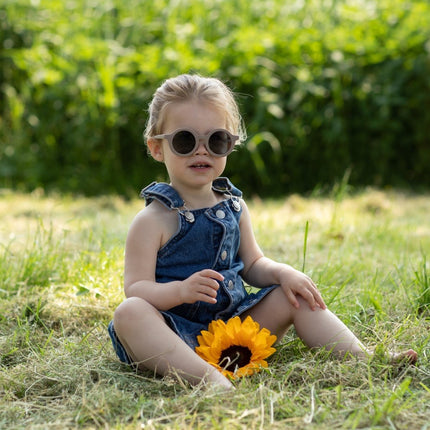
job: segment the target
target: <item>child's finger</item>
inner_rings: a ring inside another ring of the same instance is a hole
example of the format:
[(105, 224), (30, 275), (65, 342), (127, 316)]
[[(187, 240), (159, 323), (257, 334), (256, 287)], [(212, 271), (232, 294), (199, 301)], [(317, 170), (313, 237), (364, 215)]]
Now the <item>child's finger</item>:
[(322, 309), (326, 309), (326, 305), (321, 295), (319, 293), (316, 297), (316, 301), (318, 304)]
[(314, 287), (314, 293), (313, 295), (316, 302), (322, 309), (326, 309), (326, 306), (324, 301), (317, 287)]
[(200, 273), (202, 276), (222, 281), (224, 280), (224, 276), (220, 273), (214, 270), (210, 269), (205, 269), (200, 272)]
[(290, 302), (295, 308), (299, 308), (299, 303), (297, 299), (295, 294), (289, 288), (286, 292), (287, 297)]
[(300, 292), (300, 294), (308, 303), (311, 309), (314, 310), (316, 309), (316, 299), (313, 293), (314, 292), (312, 292), (308, 290), (303, 290), (305, 291)]

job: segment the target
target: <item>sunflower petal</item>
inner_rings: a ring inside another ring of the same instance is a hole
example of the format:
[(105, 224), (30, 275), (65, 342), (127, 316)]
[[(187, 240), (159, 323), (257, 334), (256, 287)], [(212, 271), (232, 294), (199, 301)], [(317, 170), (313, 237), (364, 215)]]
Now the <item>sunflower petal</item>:
[(208, 331), (202, 331), (200, 336), (198, 336), (199, 345), (200, 344), (204, 342), (206, 345), (210, 345), (212, 344), (214, 340), (214, 334)]

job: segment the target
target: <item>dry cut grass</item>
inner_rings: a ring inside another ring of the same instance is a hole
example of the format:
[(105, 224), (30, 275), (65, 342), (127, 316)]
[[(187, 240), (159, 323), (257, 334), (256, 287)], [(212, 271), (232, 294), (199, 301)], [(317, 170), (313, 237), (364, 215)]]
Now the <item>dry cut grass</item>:
[(254, 220), (256, 235), (267, 255), (303, 269), (318, 282), (330, 307), (365, 341), (379, 350), (413, 348), (421, 354), (418, 367), (393, 368), (380, 356), (366, 363), (352, 359), (336, 360), (319, 351), (308, 351), (291, 331), (278, 348), (267, 371), (239, 381), (235, 393), (226, 395), (203, 387), (191, 387), (147, 372), (135, 373), (117, 361), (111, 347), (106, 328), (115, 307), (122, 299), (122, 267), (123, 245), (129, 224), (143, 202), (107, 197), (92, 199), (46, 196), (42, 193), (23, 195), (2, 191), (0, 202), (0, 428), (25, 429), (111, 428), (116, 429), (226, 429), (283, 429), (426, 428), (430, 411), (429, 320), (430, 314), (429, 255), (430, 245), (430, 196), (367, 190), (356, 194), (338, 193), (330, 198), (291, 196), (280, 201), (249, 201)]

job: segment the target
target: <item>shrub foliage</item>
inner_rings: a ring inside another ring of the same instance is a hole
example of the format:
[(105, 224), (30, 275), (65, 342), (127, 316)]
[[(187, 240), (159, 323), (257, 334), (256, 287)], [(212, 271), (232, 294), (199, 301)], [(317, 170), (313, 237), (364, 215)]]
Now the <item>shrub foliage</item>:
[(231, 156), (227, 173), (245, 192), (273, 196), (295, 191), (303, 192), (338, 181), (348, 171), (350, 183), (358, 185), (430, 186), (430, 4), (425, 0), (304, 0), (300, 1), (196, 0), (128, 0), (0, 0), (0, 185), (28, 190), (38, 187), (90, 194), (113, 192), (128, 194), (155, 178), (163, 179), (164, 169), (148, 157), (142, 137), (148, 103), (154, 91), (164, 79), (178, 73), (191, 72), (220, 77), (237, 92), (249, 136), (247, 143)]

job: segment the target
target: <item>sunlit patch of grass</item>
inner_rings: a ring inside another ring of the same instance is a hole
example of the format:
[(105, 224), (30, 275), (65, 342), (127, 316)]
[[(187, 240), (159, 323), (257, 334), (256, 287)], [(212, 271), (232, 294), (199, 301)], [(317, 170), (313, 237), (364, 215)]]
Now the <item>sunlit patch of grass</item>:
[(228, 397), (202, 387), (195, 388), (144, 372), (137, 373), (118, 362), (112, 349), (106, 328), (115, 308), (122, 301), (123, 246), (130, 222), (142, 206), (142, 202), (103, 197), (94, 199), (47, 196), (40, 192), (29, 195), (2, 192), (0, 199), (0, 428), (45, 428), (48, 422), (52, 428), (172, 428), (250, 428), (421, 428), (427, 424), (430, 399), (428, 288), (428, 266), (430, 198), (389, 191), (366, 190), (337, 196), (289, 197), (276, 201), (249, 201), (257, 238), (267, 255), (301, 268), (305, 261), (305, 270), (318, 284), (331, 310), (340, 316), (365, 343), (380, 350), (415, 348), (421, 356), (417, 367), (394, 368), (380, 357), (368, 362), (348, 358), (337, 360), (320, 351), (308, 351), (291, 330), (278, 347), (265, 371), (237, 382), (237, 391)]
[(417, 304), (418, 308), (418, 312), (422, 313), (426, 312), (428, 316), (430, 313), (430, 271), (428, 262), (425, 254), (423, 254), (422, 262), (419, 265), (419, 266), (415, 272), (415, 280), (418, 287)]

